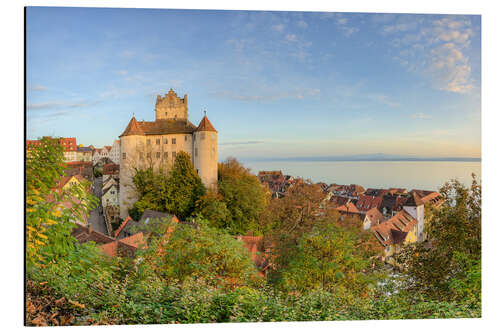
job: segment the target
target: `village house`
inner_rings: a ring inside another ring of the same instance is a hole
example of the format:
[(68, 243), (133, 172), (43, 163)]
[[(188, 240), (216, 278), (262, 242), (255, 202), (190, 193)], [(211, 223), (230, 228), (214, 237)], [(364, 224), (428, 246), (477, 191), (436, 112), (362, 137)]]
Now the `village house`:
[(437, 192), (433, 191), (415, 190), (411, 190), (410, 193), (410, 198), (405, 202), (403, 207), (405, 211), (406, 211), (418, 221), (418, 241), (421, 242), (426, 239), (425, 226), (426, 222), (425, 211), (425, 206), (427, 205), (431, 207), (438, 208), (444, 203), (444, 198)]
[(103, 188), (101, 199), (102, 204), (103, 208), (107, 207), (108, 206), (119, 206), (119, 187), (115, 180), (111, 178), (110, 178), (108, 182), (112, 184), (107, 185), (106, 188)]
[[(54, 138), (55, 141), (56, 139), (63, 148), (63, 151), (65, 162), (72, 162), (78, 160), (77, 155), (77, 146), (75, 137), (69, 138), (64, 138)], [(41, 144), (41, 140), (26, 140), (26, 147), (29, 152), (33, 147)], [(43, 138), (53, 139), (51, 136), (47, 136)]]
[(377, 209), (381, 206), (383, 198), (378, 196), (371, 196), (364, 194), (360, 194), (356, 202), (356, 206), (359, 211), (363, 213), (367, 212), (373, 208), (377, 208)]
[(373, 207), (365, 213), (365, 216), (363, 220), (363, 228), (364, 230), (368, 230), (372, 227), (377, 225), (383, 222), (384, 221), (384, 217), (377, 207)]
[(112, 147), (110, 146), (104, 146), (104, 148), (96, 148), (93, 153), (92, 160), (94, 165), (97, 165), (101, 160), (101, 164), (109, 163), (107, 161), (108, 160), (105, 160), (103, 163), (102, 160), (104, 159), (109, 159), (109, 161), (111, 161), (109, 158), (109, 153)]
[(103, 165), (102, 176), (103, 182), (110, 178), (115, 178), (115, 180), (118, 180), (119, 178), (120, 166), (117, 164), (108, 163)]
[(119, 165), (120, 163), (120, 140), (115, 140), (110, 150), (109, 151), (109, 157), (113, 162), (115, 164)]
[(93, 150), (89, 147), (78, 146), (76, 149), (76, 161), (88, 162), (92, 162)]
[(383, 257), (386, 261), (391, 262), (393, 254), (397, 253), (402, 245), (405, 244), (417, 242), (417, 234), (418, 224), (417, 220), (406, 211), (402, 210), (387, 220), (379, 224), (372, 226), (371, 230), (383, 248), (384, 248)]
[(91, 225), (84, 225), (80, 223), (75, 223), (75, 226), (70, 234), (80, 243), (93, 242), (97, 244), (103, 253), (111, 257), (120, 256), (133, 257), (140, 246), (145, 246), (144, 238), (142, 233), (138, 233), (126, 238), (118, 239), (103, 234), (92, 229)]
[(93, 173), (93, 169), (92, 162), (88, 162), (77, 161), (73, 162), (69, 162), (65, 163), (66, 167), (63, 173), (67, 176), (79, 175), (91, 182), (92, 182), (94, 177)]

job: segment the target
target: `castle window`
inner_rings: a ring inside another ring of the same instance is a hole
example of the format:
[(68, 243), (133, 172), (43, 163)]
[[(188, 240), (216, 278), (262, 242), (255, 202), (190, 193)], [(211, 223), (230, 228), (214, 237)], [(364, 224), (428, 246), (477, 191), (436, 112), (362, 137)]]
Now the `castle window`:
[(139, 154), (140, 159), (143, 159), (143, 154), (141, 151)]
[(189, 136), (185, 135), (185, 141), (188, 141), (188, 137)]
[(176, 152), (172, 152), (172, 158), (175, 159), (176, 157)]
[(156, 144), (159, 145), (160, 143), (160, 139), (156, 139)]
[(127, 159), (126, 158), (126, 153), (123, 153), (122, 156), (123, 160)]
[(165, 116), (168, 116), (168, 112), (165, 112)]
[(151, 158), (151, 153), (147, 153), (147, 158)]
[(201, 133), (201, 140), (204, 140), (205, 138), (205, 133)]
[(168, 144), (168, 139), (166, 138), (164, 138), (163, 142), (164, 144)]
[(151, 140), (149, 139), (148, 138), (146, 142), (148, 146), (149, 145), (151, 144)]
[(196, 169), (197, 174), (199, 174), (199, 169)]
[(174, 146), (176, 143), (176, 138), (172, 138), (172, 140), (171, 141)]
[(156, 153), (156, 157), (158, 160), (161, 156), (161, 153), (159, 152)]
[(164, 155), (164, 159), (167, 159), (168, 157), (168, 152), (164, 152), (163, 157)]

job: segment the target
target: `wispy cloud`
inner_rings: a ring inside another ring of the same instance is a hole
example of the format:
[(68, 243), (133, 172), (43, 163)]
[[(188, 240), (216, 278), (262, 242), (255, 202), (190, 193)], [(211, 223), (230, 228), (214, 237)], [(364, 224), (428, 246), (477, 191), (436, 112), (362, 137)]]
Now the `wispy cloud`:
[(413, 114), (411, 116), (412, 119), (429, 119), (433, 118), (431, 116), (421, 112)]
[(274, 93), (268, 92), (261, 94), (250, 95), (246, 94), (240, 94), (233, 91), (227, 90), (213, 93), (212, 95), (219, 98), (226, 99), (243, 101), (247, 102), (254, 101), (266, 102), (267, 101), (274, 101), (284, 99), (303, 99), (307, 97), (311, 97), (316, 96), (320, 94), (320, 89), (315, 89), (308, 88), (304, 89), (297, 89), (285, 91), (278, 92)]
[(33, 85), (28, 88), (32, 91), (46, 91), (47, 89), (48, 88), (42, 85)]
[(296, 42), (297, 40), (297, 36), (294, 34), (287, 34), (285, 37), (286, 40), (290, 42)]
[(304, 29), (308, 28), (308, 23), (303, 20), (301, 20), (297, 22), (297, 26)]
[(41, 110), (48, 109), (46, 110), (55, 109), (71, 109), (89, 107), (97, 104), (101, 102), (99, 101), (89, 101), (69, 102), (65, 102), (58, 101), (54, 102), (44, 102), (40, 103), (28, 104), (27, 109), (30, 110)]
[(280, 32), (280, 33), (284, 31), (285, 27), (285, 25), (283, 24), (275, 24), (277, 25), (273, 25), (272, 28), (275, 31)]
[(470, 60), (466, 54), (470, 49), (471, 39), (474, 34), (469, 17), (451, 16), (438, 19), (425, 20), (421, 18), (413, 21), (402, 20), (383, 27), (382, 34), (395, 35), (391, 42), (392, 46), (399, 50), (394, 59), (410, 71), (427, 75), (437, 89), (457, 93), (466, 93), (471, 91), (476, 87), (472, 78), (472, 68)]
[(400, 107), (400, 103), (396, 102), (390, 97), (386, 95), (382, 94), (372, 94), (374, 95), (369, 95), (371, 99), (372, 99), (378, 102), (379, 103), (386, 105), (392, 108), (396, 108)]

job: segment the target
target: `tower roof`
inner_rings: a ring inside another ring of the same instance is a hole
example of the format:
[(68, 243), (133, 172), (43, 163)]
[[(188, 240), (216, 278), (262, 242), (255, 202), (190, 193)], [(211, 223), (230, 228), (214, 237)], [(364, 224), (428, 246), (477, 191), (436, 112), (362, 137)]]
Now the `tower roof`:
[(206, 115), (202, 118), (202, 119), (199, 125), (196, 130), (197, 131), (210, 131), (217, 132), (209, 120)]
[(120, 136), (135, 135), (144, 135), (144, 132), (141, 127), (138, 123), (134, 116), (133, 116), (125, 130)]
[(175, 134), (193, 133), (196, 129), (195, 125), (188, 121), (189, 120), (159, 119), (153, 122), (147, 121), (143, 121), (139, 122), (133, 117), (124, 132), (119, 136), (138, 135), (152, 135)]

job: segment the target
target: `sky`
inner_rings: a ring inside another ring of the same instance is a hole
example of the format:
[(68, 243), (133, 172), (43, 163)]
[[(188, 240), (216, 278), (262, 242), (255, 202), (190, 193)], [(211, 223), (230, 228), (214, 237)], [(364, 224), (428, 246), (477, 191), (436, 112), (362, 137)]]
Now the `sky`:
[(27, 139), (34, 139), (47, 135), (77, 138), (77, 144), (100, 146), (112, 144), (125, 129), (132, 116), (140, 120), (153, 121), (156, 96), (173, 88), (179, 96), (188, 95), (189, 119), (197, 126), (205, 111), (219, 134), (219, 157), (256, 158), (377, 154), (434, 157), (481, 157), (481, 17), (477, 15), (438, 15), (308, 12), (208, 11), (185, 10), (28, 7), (26, 18), (26, 45)]

